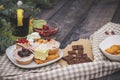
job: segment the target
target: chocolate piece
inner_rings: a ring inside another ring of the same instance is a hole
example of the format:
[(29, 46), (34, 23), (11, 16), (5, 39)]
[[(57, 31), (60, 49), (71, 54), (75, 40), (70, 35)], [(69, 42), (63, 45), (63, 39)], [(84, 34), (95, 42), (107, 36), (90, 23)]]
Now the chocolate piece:
[(72, 47), (72, 51), (68, 51), (68, 55), (62, 58), (69, 64), (76, 64), (81, 63), (93, 61), (86, 55), (88, 54), (84, 54), (83, 55), (84, 51), (83, 45), (73, 45)]
[(84, 50), (83, 45), (73, 45), (72, 48), (74, 50)]
[(74, 50), (78, 50), (78, 45), (73, 45), (72, 48)]
[(80, 60), (77, 58), (74, 59), (75, 64), (80, 63)]
[(92, 62), (92, 60), (88, 57), (85, 58), (86, 62)]
[(69, 64), (75, 64), (75, 61), (74, 60), (70, 60), (66, 62)]
[(74, 58), (74, 56), (70, 55), (68, 55), (62, 58), (67, 61), (68, 61)]
[(81, 58), (80, 61), (81, 63), (86, 62), (85, 59)]
[(70, 55), (73, 55), (77, 53), (74, 51), (68, 51), (69, 56)]
[(79, 50), (83, 50), (83, 48), (84, 50), (83, 45), (77, 45), (77, 46)]
[(87, 54), (83, 54), (83, 58), (89, 57), (87, 55)]
[(83, 54), (78, 54), (77, 52), (76, 57), (77, 58), (82, 58), (83, 56)]
[(80, 60), (76, 60), (75, 63), (77, 64), (82, 62)]
[(83, 50), (78, 50), (79, 55), (80, 54), (83, 54)]

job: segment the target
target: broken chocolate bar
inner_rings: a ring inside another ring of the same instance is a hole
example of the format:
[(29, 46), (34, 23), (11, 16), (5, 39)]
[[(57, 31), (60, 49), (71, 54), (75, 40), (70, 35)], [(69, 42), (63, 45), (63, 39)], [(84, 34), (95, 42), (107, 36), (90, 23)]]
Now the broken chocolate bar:
[(73, 45), (72, 47), (72, 51), (68, 51), (68, 55), (62, 58), (69, 64), (76, 64), (81, 63), (93, 61), (86, 55), (88, 54), (84, 54), (83, 55), (84, 51), (83, 45)]

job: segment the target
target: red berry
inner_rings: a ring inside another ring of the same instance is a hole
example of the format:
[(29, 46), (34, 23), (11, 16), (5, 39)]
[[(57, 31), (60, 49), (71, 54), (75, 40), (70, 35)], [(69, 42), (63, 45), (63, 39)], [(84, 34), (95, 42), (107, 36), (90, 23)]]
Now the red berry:
[(48, 38), (47, 37), (47, 41), (50, 41), (52, 39)]
[(43, 30), (47, 30), (47, 26), (45, 25), (43, 25)]
[(105, 34), (108, 35), (110, 34), (106, 31)]
[(15, 42), (18, 43), (28, 43), (28, 39), (27, 41), (25, 38), (20, 38)]
[(112, 33), (110, 34), (115, 35), (115, 32), (113, 31), (110, 32)]

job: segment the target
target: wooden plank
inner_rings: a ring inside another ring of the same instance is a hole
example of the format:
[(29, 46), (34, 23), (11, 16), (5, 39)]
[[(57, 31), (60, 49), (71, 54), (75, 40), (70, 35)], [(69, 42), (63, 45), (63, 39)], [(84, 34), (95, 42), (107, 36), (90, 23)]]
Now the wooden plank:
[(80, 38), (90, 38), (88, 37), (92, 34), (108, 22), (110, 22), (116, 10), (118, 2), (116, 1), (113, 2), (112, 0), (109, 0), (109, 2), (104, 1), (106, 2), (104, 4), (103, 0), (101, 4), (101, 1), (99, 4), (99, 2), (94, 4), (91, 8), (87, 14), (86, 18), (85, 19), (83, 22), (78, 24), (78, 25), (71, 36), (65, 44), (64, 42), (64, 46), (66, 46), (66, 45), (74, 40), (78, 40)]
[(111, 21), (112, 22), (116, 23), (120, 23), (120, 0), (118, 3), (118, 6), (114, 15)]
[(49, 20), (51, 21), (55, 21), (61, 25), (63, 26), (59, 27), (62, 29), (60, 31), (57, 35), (57, 40), (58, 40), (62, 43), (61, 46), (63, 45), (66, 40), (67, 42), (66, 38), (70, 35), (69, 34), (74, 31), (71, 30), (74, 30), (77, 25), (78, 24), (79, 24), (83, 16), (90, 7), (92, 4), (93, 0), (83, 0), (85, 1), (81, 0), (69, 0), (65, 6), (64, 4), (64, 7), (60, 10), (58, 11), (56, 15), (55, 15)]
[(67, 1), (70, 1), (68, 0), (56, 0), (54, 7), (50, 9), (42, 9), (41, 14), (40, 12), (38, 17), (41, 19), (48, 20), (54, 16), (57, 12), (58, 11), (64, 6), (62, 5), (65, 5)]

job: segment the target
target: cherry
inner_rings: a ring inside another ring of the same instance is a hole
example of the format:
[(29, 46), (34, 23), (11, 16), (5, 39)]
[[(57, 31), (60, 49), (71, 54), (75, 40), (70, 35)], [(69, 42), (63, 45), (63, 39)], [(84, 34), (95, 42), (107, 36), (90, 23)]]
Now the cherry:
[(115, 35), (115, 32), (113, 31), (110, 32), (112, 33), (110, 34)]
[(20, 38), (15, 42), (18, 43), (28, 43), (28, 39), (27, 41), (25, 38)]
[(43, 25), (43, 30), (48, 30), (49, 27), (47, 25)]
[(47, 37), (47, 41), (50, 41), (52, 39), (48, 38)]

